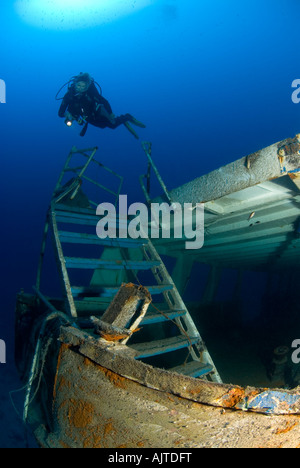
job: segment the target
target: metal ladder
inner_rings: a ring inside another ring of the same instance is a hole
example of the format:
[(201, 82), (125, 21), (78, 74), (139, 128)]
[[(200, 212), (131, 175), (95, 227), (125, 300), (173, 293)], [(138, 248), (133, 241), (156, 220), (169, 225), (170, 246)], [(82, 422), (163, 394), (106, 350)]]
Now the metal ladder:
[[(202, 378), (221, 383), (221, 379), (210, 355), (176, 287), (163, 262), (150, 239), (112, 238), (101, 239), (97, 236), (95, 227), (100, 218), (90, 206), (90, 199), (84, 207), (82, 202), (84, 198), (81, 187), (84, 178), (91, 182), (90, 178), (85, 176), (85, 170), (91, 162), (95, 162), (93, 149), (91, 155), (85, 150), (81, 153), (88, 159), (88, 164), (75, 169), (80, 175), (62, 187), (62, 176), (55, 190), (47, 218), (45, 233), (50, 225), (52, 230), (55, 250), (67, 311), (74, 319), (96, 315), (100, 318), (123, 282), (133, 282), (144, 285), (149, 291), (153, 299), (144, 318), (140, 324), (141, 330), (130, 338), (126, 345), (135, 350), (137, 359), (189, 376)], [(78, 283), (71, 277), (74, 271), (82, 275), (84, 282)], [(69, 163), (73, 154), (78, 153), (77, 149), (73, 148), (63, 172), (69, 172)], [(97, 254), (86, 253), (78, 255), (79, 250), (96, 249)], [(143, 274), (145, 273), (150, 284), (144, 284)], [(37, 290), (40, 284), (40, 275), (38, 275)], [(119, 190), (113, 195), (118, 196)], [(159, 303), (154, 301), (159, 298)]]

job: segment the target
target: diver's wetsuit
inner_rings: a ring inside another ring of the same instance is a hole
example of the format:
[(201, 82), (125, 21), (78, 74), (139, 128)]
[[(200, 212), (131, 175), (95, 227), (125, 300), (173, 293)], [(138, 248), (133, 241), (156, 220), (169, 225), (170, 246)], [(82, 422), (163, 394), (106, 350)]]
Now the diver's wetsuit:
[(112, 113), (111, 107), (108, 101), (100, 95), (93, 81), (85, 93), (77, 93), (73, 84), (64, 97), (58, 112), (59, 117), (64, 117), (67, 110), (76, 120), (80, 117), (84, 117), (85, 121), (97, 127), (102, 128), (108, 127), (114, 129), (127, 122), (132, 122), (133, 117), (129, 114), (108, 118)]

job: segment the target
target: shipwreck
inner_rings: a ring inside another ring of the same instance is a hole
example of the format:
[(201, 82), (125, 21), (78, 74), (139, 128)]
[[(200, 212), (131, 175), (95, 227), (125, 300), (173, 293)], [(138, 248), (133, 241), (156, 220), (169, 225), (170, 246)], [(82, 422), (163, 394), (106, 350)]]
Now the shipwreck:
[[(24, 422), (30, 425), (40, 446), (50, 448), (107, 448), (300, 447), (300, 397), (298, 367), (291, 359), (292, 343), (278, 343), (265, 379), (257, 386), (247, 381), (248, 363), (244, 363), (246, 384), (240, 384), (220, 361), (209, 339), (203, 339), (202, 329), (211, 323), (232, 323), (234, 317), (239, 320), (239, 300), (245, 271), (266, 272), (268, 279), (265, 294), (266, 301), (274, 299), (273, 289), (283, 288), (287, 296), (293, 283), (295, 297), (299, 277), (300, 233), (300, 135), (270, 146), (172, 190), (168, 190), (152, 158), (150, 143), (142, 143), (148, 164), (147, 173), (139, 178), (146, 203), (166, 203), (174, 207), (190, 204), (195, 233), (199, 228), (195, 208), (201, 204), (204, 211), (203, 225), (204, 243), (202, 249), (186, 249), (187, 236), (135, 236), (121, 235), (131, 219), (117, 214), (117, 235), (97, 236), (96, 228), (99, 218), (96, 207), (104, 201), (116, 207), (122, 190), (123, 178), (97, 159), (98, 148), (71, 149), (57, 183), (47, 212), (35, 285), (32, 292), (21, 291), (17, 296), (16, 315), (16, 364), (26, 389), (23, 413)], [(222, 274), (227, 268), (236, 272), (231, 300), (221, 306), (215, 299)], [(195, 270), (202, 297), (197, 303), (187, 304), (183, 297)], [(293, 301), (286, 313), (286, 320), (293, 322), (292, 332), (297, 333), (297, 301)], [(150, 196), (150, 178), (153, 173), (161, 186), (161, 196)], [(242, 340), (237, 344), (228, 333), (221, 332), (222, 338), (239, 354)], [(274, 306), (264, 319), (282, 323)], [(171, 232), (175, 232), (178, 217), (171, 213)], [(201, 267), (206, 268), (206, 278), (199, 274)], [(156, 219), (158, 232), (165, 227)], [(173, 266), (170, 274), (168, 262)]]

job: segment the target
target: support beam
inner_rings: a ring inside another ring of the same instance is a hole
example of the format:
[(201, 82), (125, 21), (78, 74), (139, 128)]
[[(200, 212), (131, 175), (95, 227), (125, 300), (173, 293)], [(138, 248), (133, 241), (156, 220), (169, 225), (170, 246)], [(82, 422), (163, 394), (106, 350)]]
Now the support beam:
[(188, 284), (190, 279), (194, 262), (193, 258), (183, 254), (181, 254), (178, 258), (172, 273), (172, 278), (180, 294), (183, 295)]
[[(297, 137), (284, 140), (249, 155), (185, 184), (168, 192), (173, 202), (186, 203), (203, 203), (220, 198), (227, 195), (275, 178), (288, 174), (293, 174), (293, 180), (295, 183), (300, 167), (300, 159), (298, 151), (300, 148), (299, 139)], [(286, 148), (289, 147), (295, 152), (282, 152), (281, 148)]]

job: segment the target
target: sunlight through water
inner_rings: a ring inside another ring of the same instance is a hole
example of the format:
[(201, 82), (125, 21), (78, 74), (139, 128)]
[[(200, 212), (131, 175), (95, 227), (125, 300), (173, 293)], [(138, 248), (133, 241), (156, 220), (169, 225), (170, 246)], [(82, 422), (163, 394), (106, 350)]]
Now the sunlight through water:
[(62, 30), (78, 29), (91, 27), (111, 22), (123, 16), (132, 14), (147, 6), (154, 4), (156, 0), (17, 0), (14, 5), (17, 12), (24, 21), (32, 25), (47, 29)]

